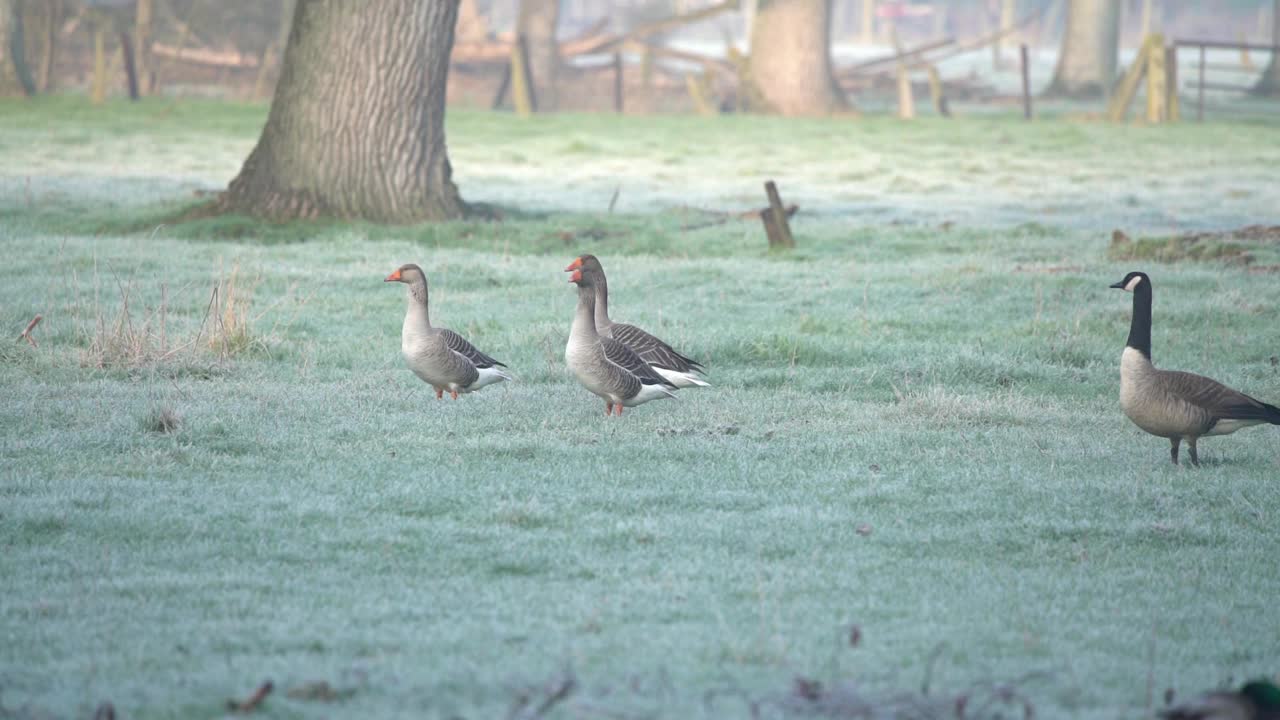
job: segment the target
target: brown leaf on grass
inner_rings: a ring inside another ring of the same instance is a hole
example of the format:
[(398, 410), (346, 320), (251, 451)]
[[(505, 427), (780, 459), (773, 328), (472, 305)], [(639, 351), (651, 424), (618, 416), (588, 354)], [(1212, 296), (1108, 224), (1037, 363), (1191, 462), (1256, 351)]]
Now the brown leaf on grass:
[(850, 626), (848, 636), (848, 640), (850, 647), (856, 647), (860, 644), (862, 637), (861, 627), (855, 624)]
[(271, 681), (266, 681), (247, 699), (242, 702), (234, 699), (228, 699), (227, 704), (228, 710), (232, 712), (244, 714), (250, 713), (257, 709), (273, 689), (273, 685)]
[(795, 696), (811, 702), (815, 702), (821, 699), (823, 694), (823, 687), (821, 681), (813, 680), (798, 676), (793, 680), (793, 692)]

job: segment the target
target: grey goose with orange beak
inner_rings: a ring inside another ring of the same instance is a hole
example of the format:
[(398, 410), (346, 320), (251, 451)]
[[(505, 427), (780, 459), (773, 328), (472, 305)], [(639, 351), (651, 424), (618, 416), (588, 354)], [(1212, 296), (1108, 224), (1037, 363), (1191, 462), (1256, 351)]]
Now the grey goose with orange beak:
[(600, 279), (598, 272), (592, 268), (580, 267), (574, 270), (569, 281), (578, 285), (578, 302), (565, 352), (566, 363), (582, 385), (605, 401), (607, 415), (615, 413), (620, 416), (624, 407), (632, 407), (656, 399), (674, 397), (675, 385), (657, 373), (633, 350), (621, 342), (598, 332), (595, 319), (596, 284)]
[(1199, 466), (1196, 443), (1200, 437), (1230, 434), (1242, 428), (1265, 423), (1280, 425), (1280, 409), (1243, 394), (1211, 379), (1191, 373), (1156, 369), (1151, 362), (1152, 287), (1148, 276), (1141, 272), (1130, 272), (1124, 279), (1110, 286), (1134, 294), (1130, 333), (1121, 360), (1120, 400), (1123, 411), (1136, 425), (1147, 432), (1171, 440), (1171, 460), (1177, 465), (1180, 442), (1187, 440), (1192, 464)]
[(420, 378), (434, 388), (439, 400), (447, 390), (455, 401), (460, 393), (473, 392), (490, 384), (513, 379), (503, 369), (505, 365), (481, 352), (465, 339), (449, 329), (433, 327), (429, 318), (427, 280), (421, 268), (415, 264), (405, 264), (385, 278), (385, 282), (399, 282), (407, 285), (407, 308), (402, 329), (402, 352), (409, 368)]
[(710, 385), (699, 376), (706, 371), (701, 364), (674, 350), (669, 344), (633, 325), (613, 322), (608, 316), (608, 297), (607, 280), (601, 264), (594, 255), (586, 254), (575, 259), (564, 271), (571, 272), (580, 269), (593, 271), (595, 279), (595, 306), (594, 315), (597, 332), (601, 335), (618, 341), (629, 347), (659, 374), (678, 388), (703, 387)]

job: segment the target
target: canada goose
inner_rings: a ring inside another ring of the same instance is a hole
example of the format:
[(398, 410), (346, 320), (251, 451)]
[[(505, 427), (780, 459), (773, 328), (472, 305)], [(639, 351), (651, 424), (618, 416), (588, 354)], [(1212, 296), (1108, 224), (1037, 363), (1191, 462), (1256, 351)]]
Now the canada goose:
[(566, 363), (584, 387), (605, 400), (607, 416), (615, 412), (620, 416), (624, 406), (631, 407), (659, 398), (674, 397), (675, 385), (658, 374), (633, 351), (621, 342), (598, 333), (594, 317), (596, 292), (594, 284), (598, 279), (598, 273), (589, 267), (574, 270), (569, 282), (578, 284), (578, 302), (565, 352)]
[(1171, 460), (1177, 465), (1180, 442), (1184, 439), (1188, 442), (1192, 464), (1199, 466), (1196, 443), (1200, 437), (1229, 434), (1245, 427), (1263, 423), (1280, 424), (1280, 410), (1205, 377), (1189, 373), (1155, 369), (1151, 360), (1152, 286), (1148, 276), (1141, 272), (1131, 272), (1111, 287), (1133, 293), (1134, 297), (1130, 332), (1121, 360), (1120, 400), (1123, 411), (1137, 426), (1151, 434), (1171, 439)]
[(705, 371), (702, 365), (674, 350), (669, 344), (633, 325), (611, 321), (608, 314), (608, 298), (607, 279), (599, 261), (594, 255), (584, 254), (573, 261), (564, 271), (569, 272), (580, 269), (591, 270), (595, 279), (595, 325), (599, 334), (621, 342), (635, 352), (659, 374), (678, 388), (703, 387), (710, 385), (698, 375)]
[(455, 401), (460, 393), (473, 392), (489, 384), (512, 379), (502, 368), (506, 366), (481, 352), (453, 330), (433, 327), (429, 320), (427, 280), (421, 268), (415, 264), (405, 264), (386, 277), (384, 282), (399, 282), (408, 285), (408, 302), (402, 329), (402, 352), (409, 368), (422, 380), (433, 386), (437, 398), (441, 400), (446, 390)]
[(1264, 680), (1256, 680), (1247, 683), (1237, 691), (1218, 691), (1205, 694), (1162, 711), (1159, 715), (1167, 720), (1280, 720), (1280, 689), (1274, 683)]

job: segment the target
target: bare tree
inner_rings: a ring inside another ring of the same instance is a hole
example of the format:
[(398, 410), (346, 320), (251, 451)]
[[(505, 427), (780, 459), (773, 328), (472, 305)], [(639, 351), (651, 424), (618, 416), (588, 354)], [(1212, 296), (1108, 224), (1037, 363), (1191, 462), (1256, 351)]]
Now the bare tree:
[(29, 96), (35, 93), (34, 82), (26, 64), (21, 0), (0, 0), (0, 96), (9, 95), (20, 95)]
[(516, 32), (525, 37), (528, 46), (530, 71), (534, 81), (534, 93), (539, 110), (551, 110), (557, 106), (556, 80), (560, 62), (556, 34), (559, 17), (559, 0), (521, 0)]
[(825, 114), (845, 107), (845, 100), (832, 75), (830, 53), (831, 0), (760, 0), (752, 28), (750, 59), (750, 78), (772, 110), (784, 115), (814, 115)]
[(1280, 96), (1280, 53), (1276, 52), (1280, 45), (1280, 0), (1274, 0), (1271, 16), (1272, 47), (1271, 58), (1266, 68), (1253, 89), (1253, 94), (1273, 96)]
[(281, 220), (324, 215), (387, 222), (409, 222), (455, 218), (462, 214), (465, 207), (452, 180), (445, 144), (445, 92), (458, 0), (381, 0), (376, 3), (332, 2), (325, 0), (298, 0), (269, 116), (258, 143), (218, 203), (221, 210)]
[(1054, 78), (1045, 94), (1082, 98), (1104, 97), (1109, 91), (1116, 75), (1121, 3), (1117, 0), (1069, 0), (1066, 28)]

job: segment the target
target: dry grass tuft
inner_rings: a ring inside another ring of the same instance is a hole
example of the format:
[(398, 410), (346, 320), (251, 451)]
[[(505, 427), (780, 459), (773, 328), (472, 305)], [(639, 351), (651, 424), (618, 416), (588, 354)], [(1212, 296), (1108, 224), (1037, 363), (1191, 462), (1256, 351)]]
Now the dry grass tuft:
[[(200, 349), (211, 351), (220, 361), (251, 353), (270, 354), (271, 340), (283, 328), (278, 320), (265, 335), (257, 330), (264, 315), (292, 296), (291, 291), (261, 312), (254, 313), (254, 295), (259, 279), (243, 280), (237, 262), (225, 276), (220, 270), (211, 291), (201, 320), (194, 334), (172, 343), (168, 318), (170, 300), (167, 286), (162, 285), (160, 303), (154, 307), (139, 307), (132, 277), (125, 283), (112, 271), (112, 276), (119, 300), (112, 310), (100, 298), (95, 276), (93, 305), (80, 314), (92, 318), (91, 325), (82, 328), (85, 348), (80, 361), (86, 367), (131, 369), (160, 366), (180, 356), (188, 360)], [(290, 316), (285, 322), (285, 327), (293, 320)]]
[(182, 417), (171, 407), (166, 406), (157, 408), (153, 408), (149, 415), (143, 420), (143, 428), (149, 432), (164, 434), (176, 432), (181, 427)]

